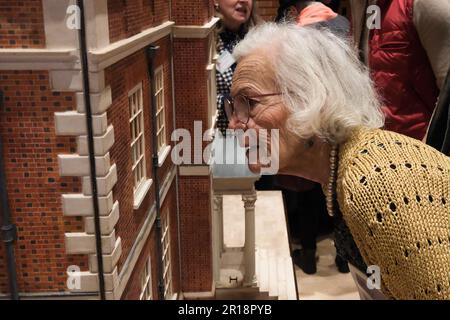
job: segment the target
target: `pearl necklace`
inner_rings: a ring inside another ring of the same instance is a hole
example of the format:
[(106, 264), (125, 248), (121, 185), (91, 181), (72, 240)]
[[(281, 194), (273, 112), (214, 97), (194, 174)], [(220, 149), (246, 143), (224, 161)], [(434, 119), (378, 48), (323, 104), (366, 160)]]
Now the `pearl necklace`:
[(335, 216), (334, 208), (336, 201), (336, 197), (335, 193), (337, 174), (338, 149), (338, 145), (333, 145), (330, 154), (330, 172), (326, 194), (326, 202), (328, 214), (331, 216)]

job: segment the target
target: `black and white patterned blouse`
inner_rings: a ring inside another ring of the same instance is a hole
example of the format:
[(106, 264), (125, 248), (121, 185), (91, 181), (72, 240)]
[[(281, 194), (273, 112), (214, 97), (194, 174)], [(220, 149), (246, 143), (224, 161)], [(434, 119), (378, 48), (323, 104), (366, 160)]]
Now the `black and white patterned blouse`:
[[(222, 73), (217, 70), (216, 74), (217, 96), (217, 103), (218, 113), (217, 126), (220, 132), (225, 136), (225, 133), (228, 126), (228, 120), (224, 108), (224, 97), (230, 93), (232, 82), (233, 75), (236, 67), (236, 63), (227, 69)], [(240, 33), (236, 33), (226, 30), (219, 34), (218, 38), (217, 49), (218, 55), (220, 56), (226, 51), (232, 53), (235, 47), (243, 38), (244, 34)]]

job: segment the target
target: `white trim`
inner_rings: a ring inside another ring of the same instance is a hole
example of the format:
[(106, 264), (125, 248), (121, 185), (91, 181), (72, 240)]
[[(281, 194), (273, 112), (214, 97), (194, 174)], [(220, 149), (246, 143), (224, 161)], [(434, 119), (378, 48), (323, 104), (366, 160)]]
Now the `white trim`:
[[(153, 300), (152, 287), (152, 276), (151, 259), (151, 255), (149, 255), (145, 264), (144, 269), (144, 274), (141, 274), (141, 291), (140, 295), (139, 300)], [(144, 299), (147, 289), (150, 293), (148, 298)], [(145, 275), (144, 284), (142, 284), (142, 276)]]
[(164, 163), (167, 157), (170, 153), (171, 149), (171, 146), (170, 145), (166, 145), (158, 154), (158, 167), (161, 167)]
[[(94, 152), (95, 156), (102, 156), (106, 154), (114, 144), (114, 129), (112, 125), (109, 125), (104, 135), (100, 136), (94, 136)], [(89, 154), (88, 145), (88, 140), (87, 136), (77, 136), (77, 150), (78, 154), (82, 156)]]
[(22, 49), (18, 48), (10, 49), (0, 49), (0, 70), (66, 70), (70, 69), (77, 70), (81, 70), (81, 67), (77, 51), (72, 49)]
[[(82, 232), (70, 232), (65, 234), (65, 246), (66, 254), (96, 254), (96, 240), (95, 235)], [(111, 254), (115, 247), (116, 240), (115, 233), (114, 229), (110, 235), (102, 236), (101, 235), (102, 254)]]
[[(121, 255), (122, 251), (122, 241), (120, 237), (118, 237), (115, 242), (115, 246), (111, 254), (102, 254), (103, 260), (104, 272), (107, 273), (112, 273), (115, 268), (116, 267)], [(89, 268), (90, 272), (94, 273), (98, 273), (97, 256), (96, 254), (90, 254), (88, 260), (89, 258)]]
[[(59, 168), (59, 176), (76, 176), (85, 177), (90, 175), (90, 162), (88, 156), (80, 156), (76, 154), (58, 154), (57, 156)], [(109, 151), (106, 155), (102, 156), (95, 157), (95, 164), (97, 177), (101, 177), (105, 176), (110, 172), (111, 166), (110, 156)]]
[(87, 45), (89, 49), (105, 47), (110, 44), (109, 30), (108, 15), (107, 0), (96, 0), (92, 1), (85, 1), (85, 10), (86, 32), (86, 37)]
[[(106, 176), (102, 177), (96, 176), (98, 195), (102, 197), (107, 196), (112, 190), (118, 179), (117, 172), (117, 168), (115, 162), (111, 167), (109, 171)], [(82, 181), (82, 190), (84, 195), (88, 196), (92, 196), (90, 176), (83, 176)]]
[(163, 282), (165, 286), (164, 297), (165, 299), (168, 295), (173, 296), (173, 290), (172, 257), (171, 243), (170, 226), (171, 223), (170, 218), (170, 209), (166, 208), (161, 216), (161, 223), (163, 234), (161, 237), (161, 248), (163, 249), (162, 258), (162, 262), (164, 267), (163, 274)]
[[(100, 230), (102, 235), (107, 235), (111, 234), (115, 227), (119, 219), (120, 212), (119, 211), (119, 204), (117, 200), (113, 206), (113, 208), (108, 216), (100, 216)], [(84, 219), (85, 225), (85, 232), (88, 234), (95, 234), (95, 224), (94, 217), (87, 217)]]
[[(94, 216), (93, 204), (92, 203), (92, 196), (88, 196), (78, 193), (80, 194), (62, 194), (61, 200), (63, 209), (63, 216)], [(113, 205), (113, 197), (111, 191), (107, 196), (99, 197), (99, 212), (100, 216), (107, 216), (111, 212)]]
[(139, 90), (141, 89), (142, 91), (142, 81), (140, 82), (128, 92), (128, 97), (132, 96), (135, 93)]
[[(108, 110), (108, 109), (112, 104), (112, 94), (111, 87), (107, 85), (101, 92), (97, 93), (91, 93), (90, 96), (91, 106), (91, 110), (94, 115), (101, 114)], [(85, 109), (84, 100), (84, 92), (76, 92), (77, 107), (77, 111), (82, 114), (86, 113)]]
[(142, 202), (143, 198), (148, 190), (145, 190), (144, 194), (141, 194), (142, 186), (147, 181), (147, 176), (145, 152), (145, 136), (144, 113), (142, 82), (139, 82), (135, 87), (128, 92), (128, 108), (130, 113), (129, 126), (131, 133), (131, 141), (130, 146), (132, 158), (132, 165), (131, 169), (133, 174), (134, 180), (133, 188), (135, 200), (134, 201), (134, 209), (138, 208)]
[(210, 21), (202, 26), (174, 26), (173, 30), (174, 38), (206, 38), (215, 27), (218, 22), (220, 19), (216, 17), (213, 17)]
[(156, 108), (156, 122), (157, 140), (157, 144), (158, 152), (160, 153), (162, 148), (167, 144), (166, 131), (166, 116), (164, 90), (164, 70), (162, 65), (156, 69), (154, 73), (154, 79), (152, 79), (155, 83), (155, 88), (154, 99), (156, 102), (155, 110)]
[(147, 194), (150, 189), (152, 184), (153, 184), (153, 180), (152, 179), (148, 179), (143, 182), (140, 185), (136, 191), (135, 191), (134, 196), (133, 209), (137, 211), (140, 207)]
[[(99, 291), (98, 276), (96, 273), (92, 273), (89, 271), (83, 271), (76, 274), (79, 276), (80, 284), (80, 289), (71, 289), (70, 292), (88, 292)], [(105, 291), (113, 291), (116, 286), (117, 286), (118, 282), (118, 272), (116, 267), (112, 273), (105, 273), (104, 276)], [(67, 276), (71, 275), (68, 271)]]
[(175, 23), (171, 21), (167, 21), (160, 25), (143, 31), (129, 38), (118, 41), (100, 49), (90, 51), (89, 54), (90, 71), (102, 70), (127, 57), (154, 42), (170, 34)]
[(71, 25), (75, 19), (75, 13), (73, 9), (76, 4), (76, 0), (41, 0), (43, 18), (43, 22), (45, 34), (45, 46), (48, 48), (78, 48), (79, 44), (78, 37), (78, 31), (75, 25)]
[[(64, 135), (77, 136), (87, 136), (86, 114), (82, 114), (75, 111), (65, 111), (61, 112), (54, 112), (55, 134), (60, 136)], [(103, 136), (107, 132), (108, 128), (107, 113), (105, 113), (98, 115), (92, 115), (92, 128), (94, 136)]]

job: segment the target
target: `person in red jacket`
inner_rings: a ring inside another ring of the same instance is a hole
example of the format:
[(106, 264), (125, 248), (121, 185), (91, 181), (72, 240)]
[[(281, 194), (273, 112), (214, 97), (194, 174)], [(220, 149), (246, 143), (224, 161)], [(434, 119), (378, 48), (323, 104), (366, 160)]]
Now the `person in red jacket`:
[(424, 137), (448, 69), (450, 65), (450, 0), (350, 0), (352, 26), (355, 44), (360, 53), (361, 60), (369, 67), (378, 92), (384, 104), (383, 110), (386, 116), (386, 129), (400, 133), (420, 140)]

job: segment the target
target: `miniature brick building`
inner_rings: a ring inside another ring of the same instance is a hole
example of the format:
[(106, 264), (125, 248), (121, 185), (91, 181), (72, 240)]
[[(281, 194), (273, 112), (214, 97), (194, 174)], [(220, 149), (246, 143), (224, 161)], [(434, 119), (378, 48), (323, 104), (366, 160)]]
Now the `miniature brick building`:
[[(0, 138), (3, 144), (3, 158), (10, 217), (17, 230), (17, 239), (13, 244), (20, 298), (99, 298), (99, 285), (93, 199), (89, 158), (86, 97), (91, 102), (92, 124), (106, 299), (168, 299), (214, 295), (211, 223), (211, 176), (209, 166), (201, 163), (179, 166), (172, 164), (171, 153), (175, 143), (170, 140), (173, 130), (180, 127), (194, 133), (194, 121), (202, 121), (204, 131), (213, 126), (215, 114), (215, 47), (214, 32), (216, 21), (212, 0), (84, 0), (84, 8), (88, 72), (80, 62), (79, 31), (76, 27), (79, 10), (74, 0), (0, 0), (0, 89), (4, 97), (0, 107)], [(0, 298), (7, 298), (10, 294), (5, 244), (0, 242)], [(74, 267), (80, 269), (78, 286), (67, 287)], [(89, 88), (83, 86), (83, 74), (88, 74)], [(150, 45), (156, 47), (154, 58), (148, 54)]]

